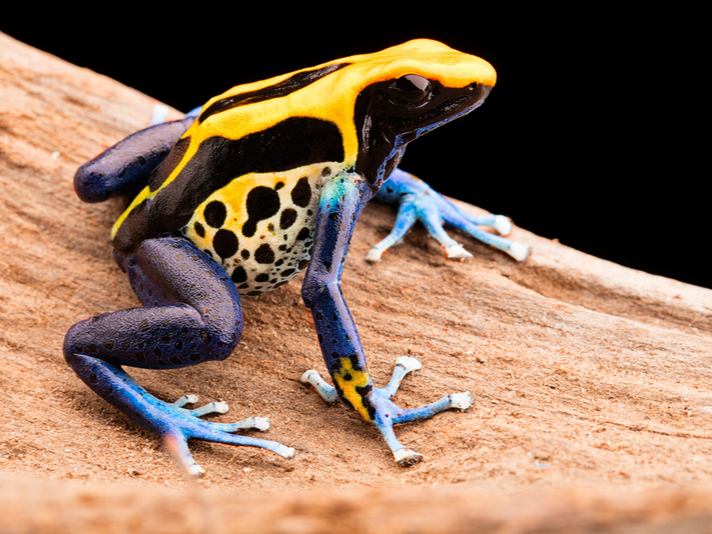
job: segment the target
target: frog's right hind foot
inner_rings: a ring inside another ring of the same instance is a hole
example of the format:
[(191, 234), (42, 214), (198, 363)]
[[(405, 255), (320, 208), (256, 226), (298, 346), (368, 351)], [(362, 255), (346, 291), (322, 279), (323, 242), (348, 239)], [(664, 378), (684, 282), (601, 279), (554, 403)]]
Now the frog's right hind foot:
[[(192, 410), (181, 407), (187, 404), (197, 402), (197, 397), (190, 395), (185, 396), (173, 403), (164, 402), (151, 395), (131, 378), (122, 368), (88, 356), (75, 354), (68, 360), (81, 379), (87, 376), (90, 387), (121, 409), (137, 423), (153, 431), (163, 438), (184, 469), (191, 475), (201, 475), (204, 471), (193, 459), (187, 444), (188, 439), (196, 439), (232, 445), (263, 448), (286, 458), (294, 457), (295, 450), (276, 442), (234, 434), (237, 430), (250, 429), (267, 430), (270, 422), (265, 418), (251, 417), (237, 423), (219, 423), (202, 420), (201, 416), (211, 413), (223, 413), (227, 411), (227, 404), (222, 402), (212, 403)], [(106, 387), (110, 387), (113, 393), (108, 397), (103, 394)]]

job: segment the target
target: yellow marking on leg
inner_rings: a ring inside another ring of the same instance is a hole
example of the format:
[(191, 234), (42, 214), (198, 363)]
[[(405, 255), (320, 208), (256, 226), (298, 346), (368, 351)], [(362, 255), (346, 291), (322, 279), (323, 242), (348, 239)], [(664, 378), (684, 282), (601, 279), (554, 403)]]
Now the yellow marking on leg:
[(368, 386), (370, 381), (368, 370), (363, 371), (354, 369), (350, 358), (340, 358), (341, 367), (339, 371), (333, 375), (333, 378), (344, 397), (366, 421), (372, 421), (368, 410), (364, 404), (362, 396), (358, 393), (357, 388), (362, 388)]

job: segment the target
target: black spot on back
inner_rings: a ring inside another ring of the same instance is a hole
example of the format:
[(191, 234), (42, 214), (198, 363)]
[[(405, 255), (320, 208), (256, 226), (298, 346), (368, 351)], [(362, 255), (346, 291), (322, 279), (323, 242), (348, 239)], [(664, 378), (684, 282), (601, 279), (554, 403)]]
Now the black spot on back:
[(238, 249), (238, 240), (235, 234), (231, 231), (224, 229), (222, 229), (217, 231), (213, 240), (213, 248), (218, 255), (223, 258), (228, 258), (234, 255)]
[(225, 205), (221, 202), (216, 200), (211, 202), (205, 207), (204, 214), (205, 220), (207, 224), (214, 228), (220, 228), (223, 226), (227, 213)]
[(265, 264), (270, 264), (274, 262), (275, 258), (274, 252), (271, 247), (267, 244), (263, 244), (256, 250), (254, 255), (255, 259), (258, 263)]
[(257, 223), (261, 220), (267, 219), (277, 213), (280, 207), (280, 201), (278, 193), (273, 189), (263, 186), (258, 186), (251, 190), (247, 197), (246, 204), (248, 215), (248, 220), (243, 224), (242, 232), (245, 237), (252, 237), (256, 231)]
[(297, 184), (291, 192), (291, 196), (294, 203), (298, 206), (303, 207), (307, 207), (311, 199), (311, 187), (307, 177), (304, 177), (299, 180)]
[(287, 208), (281, 213), (280, 220), (280, 229), (287, 229), (293, 225), (297, 218), (297, 212), (291, 208)]

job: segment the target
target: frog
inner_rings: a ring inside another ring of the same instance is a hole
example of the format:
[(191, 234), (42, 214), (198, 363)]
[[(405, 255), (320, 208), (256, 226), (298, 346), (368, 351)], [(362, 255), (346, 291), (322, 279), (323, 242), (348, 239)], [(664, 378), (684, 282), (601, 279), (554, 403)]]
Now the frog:
[(496, 70), (486, 61), (432, 40), (417, 39), (376, 52), (351, 56), (264, 80), (235, 86), (178, 120), (161, 123), (132, 134), (81, 166), (74, 177), (75, 192), (83, 202), (101, 202), (113, 197), (125, 197), (129, 203), (110, 231), (114, 258), (142, 305), (99, 315), (77, 322), (65, 335), (63, 350), (68, 365), (92, 391), (162, 439), (190, 476), (205, 473), (189, 451), (189, 439), (263, 449), (290, 459), (296, 450), (281, 443), (236, 433), (243, 429), (268, 430), (269, 420), (255, 416), (233, 424), (205, 420), (203, 416), (229, 410), (223, 401), (192, 408), (199, 398), (188, 394), (172, 402), (154, 397), (123, 368), (174, 369), (226, 359), (238, 345), (243, 328), (242, 299), (273, 291), (304, 271), (301, 296), (313, 319), (320, 349), (333, 384), (328, 384), (316, 370), (306, 370), (299, 380), (312, 387), (328, 403), (342, 402), (379, 430), (398, 465), (409, 466), (421, 461), (423, 456), (398, 442), (393, 425), (426, 419), (447, 409), (467, 410), (475, 401), (471, 392), (453, 393), (421, 408), (402, 409), (392, 400), (405, 376), (423, 365), (412, 356), (397, 357), (391, 379), (383, 389), (374, 386), (358, 331), (340, 288), (341, 279), (356, 221), (373, 198), (388, 202), (412, 199), (401, 206), (394, 231), (370, 252), (368, 260), (375, 263), (419, 218), (443, 244), (450, 259), (465, 259), (469, 254), (442, 231), (443, 222), (457, 225), (481, 239), (521, 260), (527, 247), (480, 229), (484, 225), (506, 234), (512, 225), (503, 216), (468, 217), (414, 176), (397, 168), (408, 144), (424, 134), (479, 107), (496, 82)]

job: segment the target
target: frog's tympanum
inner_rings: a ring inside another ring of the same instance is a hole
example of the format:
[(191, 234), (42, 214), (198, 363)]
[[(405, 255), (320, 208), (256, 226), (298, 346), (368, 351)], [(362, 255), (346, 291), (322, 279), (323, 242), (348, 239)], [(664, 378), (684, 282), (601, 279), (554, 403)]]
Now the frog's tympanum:
[(271, 292), (307, 268), (302, 290), (303, 300), (312, 313), (323, 356), (334, 385), (327, 385), (314, 370), (305, 372), (301, 381), (312, 384), (327, 402), (340, 400), (378, 428), (399, 464), (408, 465), (421, 460), (421, 455), (402, 446), (395, 437), (392, 425), (427, 418), (447, 408), (467, 409), (474, 400), (470, 393), (453, 394), (422, 408), (403, 410), (391, 401), (405, 374), (421, 365), (412, 357), (397, 358), (393, 377), (385, 388), (374, 388), (358, 332), (340, 289), (341, 273), (358, 216), (372, 198), (402, 203), (394, 231), (370, 251), (368, 261), (377, 261), (385, 250), (401, 238), (418, 218), (442, 244), (451, 259), (470, 255), (441, 229), (445, 221), (522, 260), (529, 248), (480, 229), (486, 225), (506, 235), (512, 225), (502, 216), (473, 217), (457, 209), (418, 179), (396, 168), (408, 144), (427, 132), (480, 106), (495, 82), (496, 72), (487, 62), (429, 40), (416, 40), (375, 53), (354, 56), (258, 82), (237, 86), (216, 97), (182, 120), (157, 125), (132, 135), (78, 169), (74, 186), (81, 200), (95, 203), (120, 194), (133, 200), (115, 224), (111, 236), (116, 258), (143, 306), (99, 315), (78, 323), (69, 330), (64, 345), (65, 357), (78, 376), (97, 394), (164, 439), (192, 475), (202, 472), (187, 449), (188, 438), (267, 449), (288, 458), (295, 450), (278, 443), (234, 434), (239, 428), (268, 428), (267, 420), (255, 417), (233, 425), (203, 421), (201, 415), (228, 410), (224, 403), (212, 403), (193, 410), (182, 407), (198, 400), (190, 395), (171, 403), (158, 400), (135, 382), (121, 366), (155, 369), (179, 368), (228, 357), (239, 341), (242, 329), (241, 297)]

